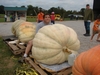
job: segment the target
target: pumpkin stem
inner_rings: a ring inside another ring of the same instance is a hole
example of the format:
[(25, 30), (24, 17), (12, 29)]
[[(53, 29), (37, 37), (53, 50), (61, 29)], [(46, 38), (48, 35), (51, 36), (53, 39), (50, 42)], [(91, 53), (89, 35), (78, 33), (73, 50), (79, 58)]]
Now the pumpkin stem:
[(68, 49), (67, 49), (66, 45), (64, 48), (63, 46), (63, 51), (71, 54), (73, 53)]

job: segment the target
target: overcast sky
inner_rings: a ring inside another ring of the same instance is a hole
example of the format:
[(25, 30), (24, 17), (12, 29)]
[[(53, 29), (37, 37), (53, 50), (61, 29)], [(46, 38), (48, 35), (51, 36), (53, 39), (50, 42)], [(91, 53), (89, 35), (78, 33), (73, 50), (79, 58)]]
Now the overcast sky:
[(93, 0), (0, 0), (0, 5), (6, 6), (9, 7), (13, 7), (18, 6), (19, 7), (23, 5), (27, 7), (27, 5), (31, 5), (35, 7), (36, 6), (40, 7), (47, 10), (51, 8), (52, 7), (59, 7), (57, 6), (64, 8), (66, 10), (75, 10), (79, 11), (81, 8), (85, 8), (86, 4), (90, 4), (90, 7), (93, 8)]

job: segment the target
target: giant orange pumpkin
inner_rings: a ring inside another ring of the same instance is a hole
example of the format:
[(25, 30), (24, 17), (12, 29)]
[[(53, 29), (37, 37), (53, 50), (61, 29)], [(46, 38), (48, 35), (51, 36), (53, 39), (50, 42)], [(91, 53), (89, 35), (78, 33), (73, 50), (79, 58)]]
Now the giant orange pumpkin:
[(99, 45), (95, 47), (94, 47), (87, 51), (81, 53), (75, 60), (74, 64), (72, 68), (72, 71), (73, 75), (100, 75), (100, 45)]

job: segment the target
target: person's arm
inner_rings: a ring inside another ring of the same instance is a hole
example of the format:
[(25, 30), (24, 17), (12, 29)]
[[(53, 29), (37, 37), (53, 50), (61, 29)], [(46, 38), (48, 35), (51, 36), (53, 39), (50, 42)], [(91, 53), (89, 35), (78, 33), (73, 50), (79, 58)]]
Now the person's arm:
[(36, 34), (38, 31), (42, 26), (41, 22), (40, 24), (39, 22), (36, 27)]
[(37, 23), (39, 19), (39, 13), (37, 16)]

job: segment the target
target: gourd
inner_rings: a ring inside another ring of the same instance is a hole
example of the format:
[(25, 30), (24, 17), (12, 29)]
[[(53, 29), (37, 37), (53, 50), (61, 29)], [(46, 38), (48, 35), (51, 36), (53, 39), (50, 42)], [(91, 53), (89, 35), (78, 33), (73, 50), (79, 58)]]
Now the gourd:
[(80, 47), (80, 41), (79, 41), (76, 33), (73, 29), (62, 24), (55, 24), (53, 25), (48, 25), (43, 27), (38, 31), (33, 40), (32, 53), (33, 58), (38, 62), (45, 64), (51, 65), (55, 64), (59, 64), (64, 62), (68, 60), (68, 55), (73, 52), (76, 53), (77, 53), (77, 52)]
[(96, 46), (90, 49), (79, 54), (77, 58), (75, 60), (74, 64), (72, 68), (72, 71), (73, 75), (100, 75), (100, 45)]
[(12, 28), (12, 30), (11, 30), (13, 34), (17, 37), (18, 37), (19, 41), (24, 42), (22, 43), (26, 43), (34, 38), (35, 34), (36, 27), (35, 26), (33, 23), (24, 21), (25, 20), (17, 20), (13, 23)]

